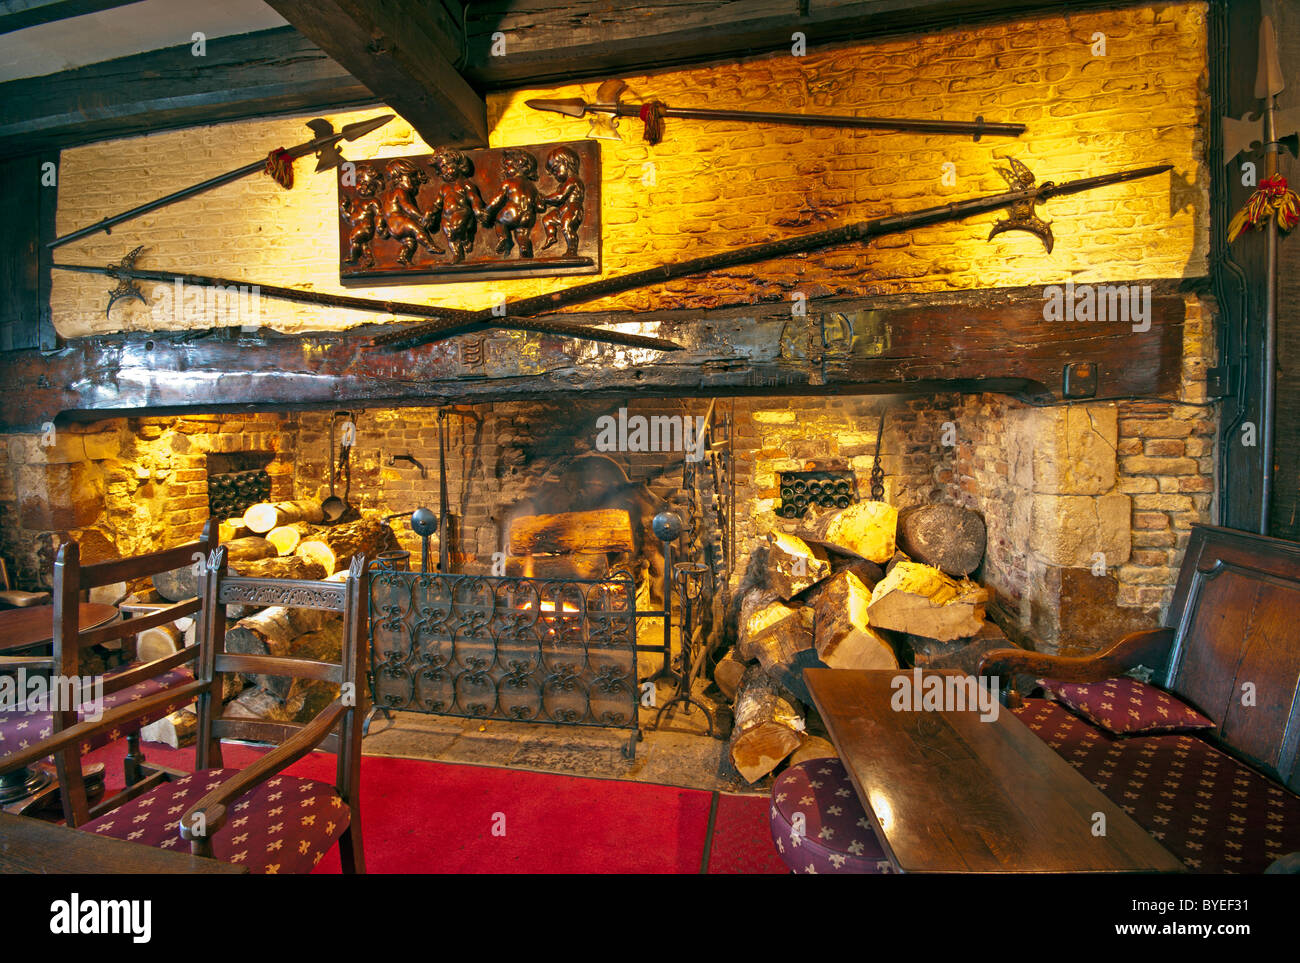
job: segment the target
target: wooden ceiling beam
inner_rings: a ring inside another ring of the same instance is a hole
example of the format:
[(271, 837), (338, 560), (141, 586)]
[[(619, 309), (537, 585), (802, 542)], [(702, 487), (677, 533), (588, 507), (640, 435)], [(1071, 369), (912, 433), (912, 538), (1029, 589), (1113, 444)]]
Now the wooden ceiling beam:
[(141, 0), (0, 0), (0, 35), (17, 30), (128, 5)]
[(460, 26), (440, 3), (401, 4), (386, 0), (266, 0), (270, 6), (353, 75), (410, 124), (427, 144), (472, 147), (487, 146), (486, 106), (482, 97), (461, 75), (454, 65), (463, 52)]
[(187, 45), (109, 61), (51, 75), (0, 83), (0, 158), (143, 133), (257, 117), (374, 104), (378, 99), (361, 83), (290, 26), (251, 34), (208, 40), (205, 57), (195, 57)]

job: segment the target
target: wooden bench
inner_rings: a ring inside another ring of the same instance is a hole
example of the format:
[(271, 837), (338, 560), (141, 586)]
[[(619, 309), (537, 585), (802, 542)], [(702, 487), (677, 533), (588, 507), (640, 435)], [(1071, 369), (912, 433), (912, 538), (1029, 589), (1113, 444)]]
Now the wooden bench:
[[(1069, 682), (1099, 682), (1144, 666), (1152, 671), (1150, 683), (1180, 698), (1214, 722), (1214, 728), (1192, 733), (1110, 737), (1055, 703), (1023, 699), (1012, 689), (1006, 689), (1007, 701), (1026, 724), (1133, 815), (1134, 819), (1194, 868), (1204, 871), (1261, 871), (1260, 859), (1232, 855), (1242, 838), (1259, 829), (1253, 820), (1267, 819), (1289, 850), (1300, 849), (1300, 805), (1297, 751), (1300, 746), (1300, 544), (1216, 527), (1196, 526), (1191, 535), (1164, 627), (1132, 634), (1091, 657), (1063, 657), (1020, 650), (996, 650), (985, 654), (979, 672), (1009, 682), (1022, 673)], [(1189, 807), (1174, 803), (1171, 798), (1192, 788), (1184, 778), (1178, 794), (1156, 784), (1172, 754), (1177, 754), (1174, 773), (1201, 766), (1205, 773)], [(1198, 847), (1210, 844), (1220, 817), (1228, 848), (1220, 859)], [(1142, 754), (1141, 792), (1135, 792), (1123, 760)]]

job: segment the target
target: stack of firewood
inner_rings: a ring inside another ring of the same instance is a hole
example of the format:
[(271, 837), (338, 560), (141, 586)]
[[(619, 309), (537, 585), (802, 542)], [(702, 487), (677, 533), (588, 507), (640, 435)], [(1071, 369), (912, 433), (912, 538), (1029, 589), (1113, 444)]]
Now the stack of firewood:
[(818, 724), (802, 673), (805, 668), (886, 669), (927, 662), (933, 653), (964, 648), (972, 639), (988, 635), (985, 620), (986, 591), (966, 577), (981, 563), (984, 549), (984, 527), (978, 515), (952, 506), (932, 505), (900, 514), (890, 505), (864, 500), (840, 511), (808, 517), (797, 535), (771, 531), (764, 547), (754, 554), (739, 596), (735, 645), (715, 665), (713, 682), (734, 707), (729, 753), (737, 770), (750, 784), (773, 772), (785, 761), (833, 754), (828, 743), (808, 732)]
[[(242, 518), (222, 522), (219, 536), (228, 554), (228, 572), (247, 577), (310, 580), (343, 580), (351, 556), (363, 552), (372, 557), (396, 547), (395, 536), (376, 514), (363, 514), (358, 521), (325, 527), (318, 502), (284, 502), (253, 505)], [(342, 622), (339, 613), (234, 604), (227, 606), (227, 652), (283, 656), (338, 662), (342, 645)], [(224, 715), (293, 723), (308, 721), (337, 694), (337, 685), (288, 677), (225, 674)], [(129, 600), (135, 603), (182, 601), (197, 595), (197, 575), (191, 565), (153, 577), (151, 586), (142, 586)], [(142, 632), (137, 638), (137, 657), (148, 662), (194, 642), (194, 626), (190, 618)], [(192, 739), (196, 723), (192, 711), (182, 710), (148, 728), (145, 738), (176, 746)]]

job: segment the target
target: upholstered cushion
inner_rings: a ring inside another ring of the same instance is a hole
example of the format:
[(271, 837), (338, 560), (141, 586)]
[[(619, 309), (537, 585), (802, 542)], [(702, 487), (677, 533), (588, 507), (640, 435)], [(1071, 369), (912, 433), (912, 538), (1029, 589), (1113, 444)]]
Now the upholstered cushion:
[[(0, 711), (0, 757), (24, 748), (51, 735), (53, 731), (52, 713), (40, 706), (25, 710)], [(192, 672), (183, 666), (104, 696), (103, 712), (194, 680)], [(166, 716), (187, 704), (193, 699), (182, 699), (139, 718), (87, 740), (80, 747), (80, 752), (85, 753), (137, 731), (144, 725)], [(134, 667), (128, 666), (104, 677), (111, 678)], [(78, 720), (87, 719), (86, 711), (78, 711)]]
[(773, 841), (782, 860), (796, 873), (890, 873), (890, 864), (878, 841), (847, 773), (838, 758), (812, 760), (790, 767), (775, 780), (771, 797), (770, 822)]
[(1195, 873), (1260, 873), (1281, 856), (1300, 849), (1300, 798), (1220, 751), (1196, 735), (1174, 734), (1113, 738), (1054, 702), (1031, 698), (1015, 711), (1021, 720)]
[(1132, 678), (1114, 678), (1097, 683), (1073, 683), (1041, 679), (1042, 686), (1055, 697), (1088, 720), (1114, 735), (1196, 730), (1214, 727), (1214, 723), (1173, 695)]
[[(280, 874), (309, 872), (337, 840), (349, 823), (350, 811), (331, 785), (280, 773), (236, 799), (230, 807), (227, 823), (212, 836), (214, 857), (246, 866), (252, 873)], [(86, 831), (180, 852), (188, 852), (190, 844), (179, 836), (179, 819), (206, 794), (239, 773), (237, 769), (204, 770), (162, 785), (82, 827)]]

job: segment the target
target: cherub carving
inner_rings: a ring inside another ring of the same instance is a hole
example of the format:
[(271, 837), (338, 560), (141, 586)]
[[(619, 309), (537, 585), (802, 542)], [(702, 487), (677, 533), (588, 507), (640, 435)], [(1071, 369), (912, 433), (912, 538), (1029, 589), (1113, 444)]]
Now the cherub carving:
[(573, 257), (577, 254), (579, 242), (579, 230), (584, 217), (585, 184), (579, 179), (580, 161), (577, 153), (569, 147), (556, 147), (548, 156), (545, 166), (558, 182), (557, 191), (541, 198), (542, 207), (551, 208), (541, 218), (547, 240), (542, 249), (551, 248), (562, 234), (566, 245), (566, 256)]
[(340, 213), (349, 226), (345, 241), (347, 253), (343, 263), (354, 264), (360, 262), (363, 267), (374, 267), (375, 261), (372, 250), (372, 243), (377, 231), (384, 237), (385, 232), (379, 204), (376, 195), (383, 185), (383, 175), (370, 165), (358, 165), (356, 169), (356, 198), (345, 196), (340, 203)]
[(507, 256), (514, 245), (518, 244), (520, 258), (533, 257), (532, 229), (539, 213), (543, 210), (540, 197), (534, 182), (538, 179), (537, 161), (530, 153), (518, 150), (504, 150), (502, 160), (503, 169), (506, 175), (496, 196), (488, 202), (480, 221), (486, 226), (495, 219), (498, 241), (496, 252)]
[(427, 181), (427, 176), (408, 160), (398, 159), (388, 165), (385, 172), (386, 189), (381, 197), (382, 213), (387, 235), (398, 241), (402, 248), (397, 260), (400, 265), (409, 265), (418, 245), (435, 254), (443, 254), (444, 250), (436, 244), (428, 229), (429, 217), (419, 209), (417, 197), (420, 186)]
[(469, 179), (473, 171), (472, 162), (464, 153), (453, 148), (439, 148), (431, 163), (443, 182), (437, 189), (433, 204), (428, 214), (429, 230), (438, 230), (439, 223), (452, 255), (451, 263), (460, 263), (473, 247), (479, 219), (485, 215), (485, 207), (477, 186)]

